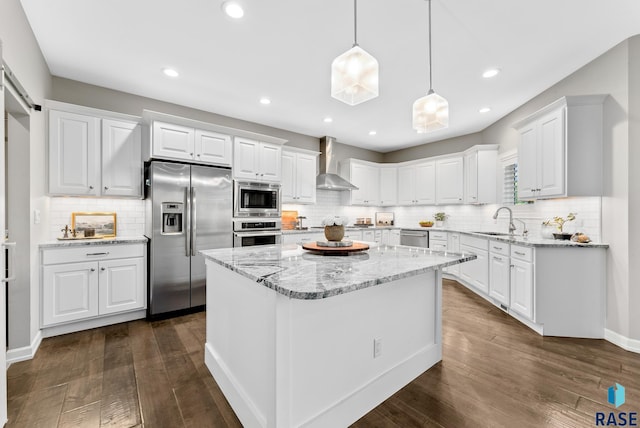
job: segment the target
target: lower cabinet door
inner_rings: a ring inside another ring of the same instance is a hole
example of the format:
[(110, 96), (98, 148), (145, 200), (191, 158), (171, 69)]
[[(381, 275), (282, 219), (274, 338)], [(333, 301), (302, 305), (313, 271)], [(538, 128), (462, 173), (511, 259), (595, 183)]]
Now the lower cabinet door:
[(83, 262), (48, 266), (43, 267), (43, 289), (42, 302), (43, 326), (90, 318), (98, 315), (98, 294), (99, 275), (97, 262)]
[(511, 285), (510, 308), (529, 319), (533, 320), (533, 270), (532, 263), (526, 262), (511, 258)]
[(488, 255), (487, 251), (463, 245), (461, 245), (460, 250), (465, 253), (475, 253), (478, 259), (460, 264), (460, 277), (467, 282), (485, 294), (489, 294), (489, 288), (488, 284), (489, 276)]
[(124, 259), (104, 261), (100, 262), (100, 281), (99, 314), (102, 315), (143, 308), (145, 305), (145, 279), (143, 258), (131, 258), (129, 259)]
[(509, 257), (498, 254), (490, 254), (490, 272), (489, 295), (500, 303), (506, 306), (510, 303), (509, 293), (510, 271)]

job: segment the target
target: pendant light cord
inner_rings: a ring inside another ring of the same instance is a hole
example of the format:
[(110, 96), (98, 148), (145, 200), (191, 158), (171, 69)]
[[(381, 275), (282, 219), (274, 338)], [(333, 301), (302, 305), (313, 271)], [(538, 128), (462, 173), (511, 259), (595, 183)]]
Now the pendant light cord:
[(358, 46), (357, 39), (357, 0), (354, 0), (354, 42), (353, 47)]
[(432, 28), (431, 19), (431, 0), (427, 0), (428, 2), (428, 26), (429, 24), (428, 31), (428, 44), (429, 72), (429, 89), (431, 92), (432, 88), (432, 59), (431, 36), (431, 32)]

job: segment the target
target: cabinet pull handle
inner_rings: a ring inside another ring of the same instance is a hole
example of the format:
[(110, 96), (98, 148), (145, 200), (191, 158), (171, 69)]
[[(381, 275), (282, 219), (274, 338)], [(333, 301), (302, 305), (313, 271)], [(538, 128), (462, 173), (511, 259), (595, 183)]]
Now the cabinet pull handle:
[(525, 256), (526, 254), (522, 252), (514, 251), (514, 253), (521, 256)]
[(108, 252), (98, 252), (96, 253), (87, 253), (86, 256), (94, 256), (107, 255), (110, 253)]
[(512, 265), (511, 263), (510, 268), (512, 268), (513, 270), (514, 266), (513, 263)]
[(503, 261), (503, 259), (499, 257), (495, 256), (494, 255), (494, 260), (501, 261)]
[(497, 250), (502, 250), (502, 247), (493, 246), (494, 249)]

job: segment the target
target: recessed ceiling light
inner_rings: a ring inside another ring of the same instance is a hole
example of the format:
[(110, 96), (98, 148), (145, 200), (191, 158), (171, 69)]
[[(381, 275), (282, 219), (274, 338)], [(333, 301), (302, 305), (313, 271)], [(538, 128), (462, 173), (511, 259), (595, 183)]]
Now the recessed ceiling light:
[(499, 74), (501, 70), (497, 68), (493, 68), (485, 71), (482, 75), (482, 77), (486, 78), (490, 78), (494, 77)]
[(240, 4), (239, 4), (234, 1), (227, 1), (222, 4), (222, 8), (226, 15), (230, 17), (236, 19), (241, 19), (244, 15), (244, 11)]
[(334, 120), (330, 117), (326, 117), (322, 120), (326, 123), (332, 123), (333, 121)]
[(166, 76), (174, 78), (179, 76), (179, 74), (175, 69), (169, 68), (163, 68), (162, 70), (163, 72)]
[(374, 130), (370, 130), (372, 131), (369, 131), (369, 135), (372, 136), (376, 135), (378, 133)]
[(268, 105), (272, 102), (271, 101), (270, 99), (266, 97), (262, 97), (261, 99), (260, 97), (260, 103), (264, 105)]
[(489, 107), (484, 107), (480, 109), (479, 108), (479, 113), (487, 113), (491, 111), (491, 108)]

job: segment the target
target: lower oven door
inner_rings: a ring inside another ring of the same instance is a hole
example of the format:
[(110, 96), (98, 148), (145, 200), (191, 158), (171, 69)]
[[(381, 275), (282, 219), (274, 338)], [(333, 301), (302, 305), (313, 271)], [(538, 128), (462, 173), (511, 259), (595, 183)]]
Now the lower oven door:
[(282, 233), (279, 231), (252, 231), (250, 232), (234, 232), (234, 247), (241, 247), (261, 245), (271, 245), (280, 244)]

